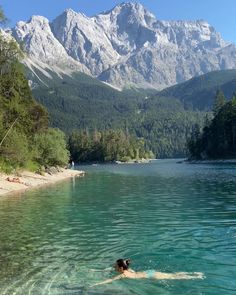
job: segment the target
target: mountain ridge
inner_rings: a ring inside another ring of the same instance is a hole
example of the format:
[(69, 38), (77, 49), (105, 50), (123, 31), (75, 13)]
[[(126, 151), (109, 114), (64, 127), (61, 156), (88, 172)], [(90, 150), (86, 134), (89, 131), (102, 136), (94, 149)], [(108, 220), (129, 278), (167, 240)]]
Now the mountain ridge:
[(233, 43), (225, 42), (217, 31), (204, 20), (190, 21), (173, 21), (159, 20), (139, 3), (124, 2), (105, 12), (89, 17), (81, 13), (76, 12), (71, 9), (66, 10), (51, 22), (41, 16), (34, 16), (27, 22), (18, 22), (11, 32), (16, 40), (25, 44), (28, 60), (32, 60), (34, 65), (41, 67), (43, 63), (53, 71), (57, 72), (63, 71), (68, 73), (81, 71), (111, 85), (121, 88), (132, 86), (161, 89), (187, 80), (195, 76), (215, 70), (236, 68), (236, 47)]
[(234, 94), (236, 90), (236, 69), (232, 69), (230, 70), (215, 71), (196, 77), (192, 78), (184, 82), (167, 88), (157, 93), (155, 96), (158, 97), (174, 98), (180, 101), (184, 105), (185, 109), (189, 109), (205, 111), (211, 111), (214, 103), (214, 99), (218, 90), (222, 90), (227, 100), (230, 100)]

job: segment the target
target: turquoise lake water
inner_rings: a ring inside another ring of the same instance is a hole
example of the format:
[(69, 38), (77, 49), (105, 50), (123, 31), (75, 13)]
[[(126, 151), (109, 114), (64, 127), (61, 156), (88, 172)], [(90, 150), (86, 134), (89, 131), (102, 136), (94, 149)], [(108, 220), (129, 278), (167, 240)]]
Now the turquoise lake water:
[[(211, 164), (193, 165), (184, 163), (179, 164), (174, 160), (159, 160), (150, 164), (79, 166), (88, 173), (85, 177), (67, 181), (56, 185), (0, 199), (0, 294), (33, 294), (89, 294), (140, 294), (164, 294), (189, 295), (202, 294), (221, 295), (236, 294), (236, 164)], [(132, 258), (132, 268), (138, 271), (152, 269), (164, 272), (204, 272), (205, 280), (158, 281), (153, 279), (135, 280), (119, 280), (110, 284), (94, 287), (89, 287), (95, 283), (111, 277), (115, 274), (111, 268), (115, 260), (123, 257)]]

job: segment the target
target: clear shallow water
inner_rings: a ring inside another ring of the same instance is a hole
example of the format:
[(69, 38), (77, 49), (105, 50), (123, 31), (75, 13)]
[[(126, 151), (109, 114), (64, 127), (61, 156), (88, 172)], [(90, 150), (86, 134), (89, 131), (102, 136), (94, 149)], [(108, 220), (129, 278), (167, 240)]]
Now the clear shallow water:
[[(200, 165), (178, 164), (173, 160), (163, 160), (151, 164), (139, 165), (106, 165), (78, 167), (87, 171), (86, 177), (64, 182), (52, 187), (32, 191), (28, 193), (0, 199), (0, 294), (111, 294), (177, 294), (215, 294), (236, 294), (236, 165)], [(105, 285), (92, 288), (88, 286), (115, 275), (111, 270), (103, 270), (112, 266), (113, 261), (121, 257), (130, 257), (133, 261), (132, 267), (136, 270), (156, 269), (163, 272), (194, 271), (204, 272), (206, 278), (202, 280), (180, 281), (129, 280), (122, 280)]]

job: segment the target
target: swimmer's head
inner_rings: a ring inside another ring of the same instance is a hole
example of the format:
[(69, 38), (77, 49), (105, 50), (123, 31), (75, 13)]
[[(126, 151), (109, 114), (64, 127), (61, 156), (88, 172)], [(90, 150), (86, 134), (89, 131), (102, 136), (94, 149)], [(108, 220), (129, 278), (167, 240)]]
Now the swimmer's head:
[(128, 270), (129, 266), (131, 262), (131, 260), (129, 259), (118, 259), (116, 262), (115, 269), (120, 272), (123, 272), (124, 270)]

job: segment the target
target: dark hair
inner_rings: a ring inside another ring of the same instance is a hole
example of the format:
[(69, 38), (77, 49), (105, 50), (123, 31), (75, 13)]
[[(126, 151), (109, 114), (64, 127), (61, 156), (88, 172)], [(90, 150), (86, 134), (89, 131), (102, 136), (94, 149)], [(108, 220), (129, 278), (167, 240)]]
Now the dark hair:
[(129, 259), (118, 259), (116, 262), (118, 267), (121, 268), (122, 266), (123, 270), (127, 270), (131, 262), (131, 260)]

